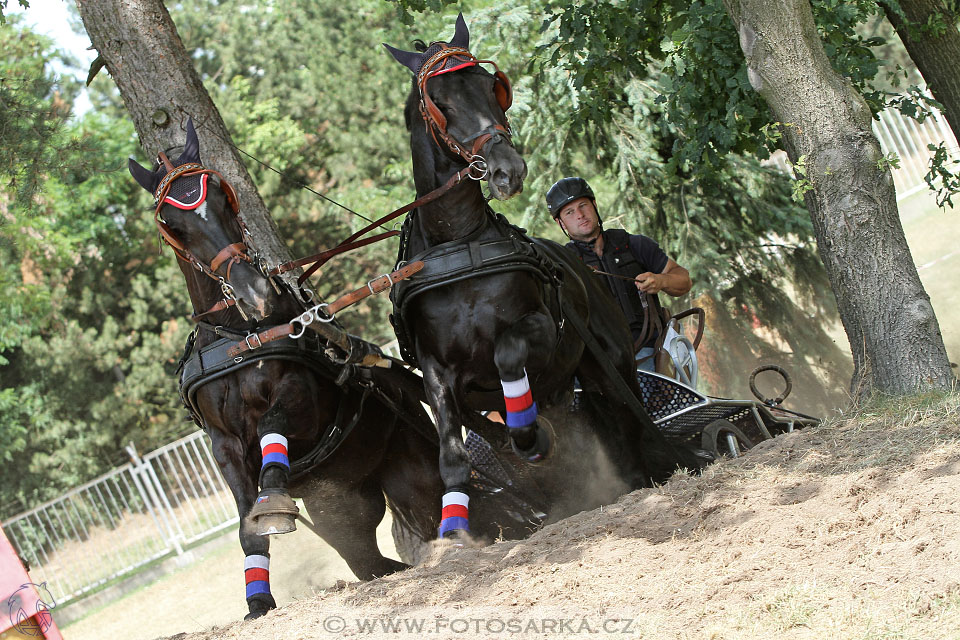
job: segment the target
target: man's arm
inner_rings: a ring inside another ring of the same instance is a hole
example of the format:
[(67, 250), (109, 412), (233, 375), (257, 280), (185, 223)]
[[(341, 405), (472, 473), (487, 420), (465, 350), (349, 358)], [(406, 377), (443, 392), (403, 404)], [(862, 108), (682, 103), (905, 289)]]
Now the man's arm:
[(686, 294), (693, 287), (688, 271), (672, 259), (668, 259), (667, 263), (661, 273), (657, 274), (650, 272), (641, 273), (635, 278), (637, 288), (647, 293), (654, 294), (662, 291), (674, 297)]

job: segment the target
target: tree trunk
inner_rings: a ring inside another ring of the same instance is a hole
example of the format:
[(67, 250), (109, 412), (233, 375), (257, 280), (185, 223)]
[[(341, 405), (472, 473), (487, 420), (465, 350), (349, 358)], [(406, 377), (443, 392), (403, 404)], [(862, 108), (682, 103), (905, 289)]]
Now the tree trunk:
[(950, 389), (953, 379), (938, 322), (918, 275), (900, 223), (892, 177), (871, 127), (871, 112), (860, 94), (831, 67), (817, 32), (808, 0), (786, 0), (772, 4), (767, 0), (723, 0), (738, 32), (752, 86), (765, 98), (782, 129), (787, 153), (795, 165), (805, 164), (804, 176), (813, 186), (804, 196), (814, 224), (819, 250), (838, 303), (839, 312), (851, 346), (855, 368), (850, 391), (857, 402), (876, 392), (901, 396), (928, 389)]
[[(935, 99), (944, 105), (944, 114), (955, 136), (960, 140), (960, 74), (957, 69), (957, 63), (960, 59), (960, 33), (956, 25), (956, 17), (946, 8), (941, 0), (898, 0), (904, 15), (897, 14), (885, 1), (881, 3), (887, 17), (897, 32), (911, 58), (917, 66)], [(947, 28), (941, 33), (935, 32), (926, 26), (931, 22), (942, 24)]]
[(255, 247), (272, 266), (290, 259), (288, 249), (279, 236), (277, 228), (232, 143), (224, 122), (201, 81), (166, 9), (161, 0), (79, 0), (77, 4), (85, 28), (117, 86), (138, 133), (141, 145), (148, 158), (155, 158), (158, 151), (184, 144), (186, 120), (192, 116), (200, 142), (202, 157), (207, 165), (220, 171), (234, 187), (239, 197), (241, 215), (255, 240)]

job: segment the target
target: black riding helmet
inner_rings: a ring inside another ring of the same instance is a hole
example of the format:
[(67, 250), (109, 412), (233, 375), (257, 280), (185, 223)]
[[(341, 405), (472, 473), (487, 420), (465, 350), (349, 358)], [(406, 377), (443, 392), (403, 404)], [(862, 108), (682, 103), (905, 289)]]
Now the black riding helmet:
[(546, 200), (549, 211), (554, 219), (558, 219), (561, 209), (567, 204), (577, 199), (585, 197), (591, 200), (596, 210), (596, 199), (594, 193), (587, 182), (581, 177), (566, 177), (553, 184), (546, 194)]

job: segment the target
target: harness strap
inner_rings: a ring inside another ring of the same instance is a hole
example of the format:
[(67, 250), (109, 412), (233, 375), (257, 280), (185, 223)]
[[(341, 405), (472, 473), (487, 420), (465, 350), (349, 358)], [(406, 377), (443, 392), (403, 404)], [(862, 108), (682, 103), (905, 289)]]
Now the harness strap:
[[(381, 292), (392, 287), (395, 283), (403, 280), (413, 275), (422, 269), (424, 265), (423, 261), (415, 261), (389, 274), (382, 275), (368, 282), (365, 286), (343, 295), (333, 302), (325, 306), (325, 310), (331, 319), (335, 313), (370, 296)], [(297, 327), (291, 322), (283, 325), (278, 325), (257, 333), (252, 333), (248, 335), (227, 350), (227, 355), (233, 357), (258, 348), (265, 344), (301, 332), (302, 328)]]
[(423, 205), (430, 203), (448, 191), (457, 184), (472, 171), (473, 166), (468, 166), (452, 176), (445, 184), (410, 203), (380, 218), (351, 235), (335, 247), (314, 255), (281, 264), (270, 271), (268, 275), (278, 275), (308, 264), (313, 263), (298, 279), (299, 285), (330, 259), (336, 255), (393, 236), (400, 235), (396, 230), (355, 242), (358, 238), (371, 230), (404, 214)]
[(228, 265), (227, 278), (229, 281), (229, 271), (231, 266), (240, 260), (244, 260), (251, 261), (245, 252), (247, 248), (244, 243), (235, 243), (226, 246), (214, 257), (210, 264), (211, 271), (216, 272), (225, 260), (231, 260), (231, 265)]
[(236, 300), (224, 298), (219, 301), (206, 311), (196, 314), (191, 315), (191, 320), (196, 323), (199, 323), (203, 317), (221, 311), (228, 309), (228, 308), (236, 305)]

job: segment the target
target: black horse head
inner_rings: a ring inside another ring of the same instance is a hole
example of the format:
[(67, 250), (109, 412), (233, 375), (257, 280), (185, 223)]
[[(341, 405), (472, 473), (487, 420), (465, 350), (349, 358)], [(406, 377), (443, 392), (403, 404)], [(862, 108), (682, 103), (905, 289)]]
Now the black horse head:
[[(152, 169), (144, 168), (131, 157), (128, 164), (130, 173), (143, 188), (162, 199), (157, 205), (157, 221), (161, 234), (182, 261), (190, 292), (198, 312), (204, 311), (201, 306), (210, 304), (208, 299), (213, 291), (227, 295), (230, 288), (242, 313), (259, 321), (269, 316), (274, 306), (276, 293), (258, 267), (256, 257), (251, 257), (237, 213), (236, 197), (232, 189), (218, 174), (202, 172), (198, 138), (191, 118), (186, 127), (187, 138), (182, 152), (172, 163), (163, 154)], [(168, 174), (193, 164), (201, 173), (191, 172), (163, 183)], [(193, 278), (200, 270), (213, 278)], [(194, 290), (190, 282), (199, 282), (203, 291)]]
[[(491, 195), (504, 201), (522, 191), (527, 169), (524, 160), (512, 145), (505, 113), (512, 100), (510, 85), (505, 75), (494, 67), (496, 73), (490, 73), (481, 66), (491, 62), (477, 60), (469, 51), (469, 33), (462, 14), (457, 17), (455, 36), (448, 42), (433, 42), (421, 52), (402, 51), (384, 44), (393, 57), (414, 73), (414, 86), (408, 99), (405, 113), (407, 126), (412, 135), (418, 187), (438, 175), (469, 162), (478, 155), (487, 168), (484, 176), (488, 181)], [(419, 114), (426, 122), (426, 130), (414, 128)], [(478, 140), (483, 142), (475, 149)], [(484, 134), (490, 135), (484, 142)]]

